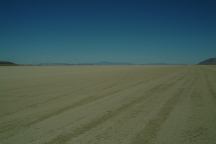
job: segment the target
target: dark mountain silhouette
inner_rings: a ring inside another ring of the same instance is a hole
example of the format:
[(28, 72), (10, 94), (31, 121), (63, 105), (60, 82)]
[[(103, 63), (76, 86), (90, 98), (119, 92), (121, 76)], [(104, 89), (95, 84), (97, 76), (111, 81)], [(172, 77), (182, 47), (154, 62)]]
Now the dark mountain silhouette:
[(203, 61), (202, 61), (199, 63), (197, 64), (202, 65), (216, 65), (216, 58), (210, 58), (208, 59), (207, 59)]
[(0, 61), (0, 66), (14, 66), (18, 64), (12, 62), (6, 61)]

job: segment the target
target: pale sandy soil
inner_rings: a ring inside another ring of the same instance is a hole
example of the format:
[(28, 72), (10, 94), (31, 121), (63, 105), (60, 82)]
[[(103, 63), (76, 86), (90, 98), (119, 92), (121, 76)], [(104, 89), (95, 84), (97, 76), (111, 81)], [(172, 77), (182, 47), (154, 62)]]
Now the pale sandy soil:
[(34, 67), (29, 66), (23, 67), (18, 67), (0, 67), (0, 144), (216, 144), (216, 66), (84, 66)]

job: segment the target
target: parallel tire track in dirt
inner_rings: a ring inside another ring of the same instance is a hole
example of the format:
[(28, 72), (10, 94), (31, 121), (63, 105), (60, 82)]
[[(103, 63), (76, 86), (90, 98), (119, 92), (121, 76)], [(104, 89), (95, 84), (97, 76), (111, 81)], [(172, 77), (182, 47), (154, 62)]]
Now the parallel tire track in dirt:
[[(125, 111), (134, 105), (138, 104), (136, 103), (141, 103), (148, 97), (141, 96), (128, 103), (123, 105), (117, 109), (108, 113), (104, 114), (102, 117), (98, 118), (93, 121), (89, 123), (88, 123), (82, 127), (79, 128), (74, 130), (70, 130), (73, 132), (69, 133), (63, 134), (46, 143), (47, 144), (59, 143), (63, 144), (68, 141), (74, 137), (76, 137), (88, 131), (89, 131), (97, 126), (110, 119), (113, 117), (114, 117)], [(181, 77), (179, 78), (173, 82), (166, 85), (161, 84), (154, 87), (149, 90), (148, 89), (148, 93), (152, 93), (157, 90), (159, 89), (163, 89), (164, 90), (168, 88), (174, 84), (177, 82), (175, 81), (181, 80)]]
[[(121, 92), (126, 90), (131, 89), (134, 87), (136, 88), (138, 85), (142, 85), (143, 84), (148, 83), (148, 81), (151, 81), (155, 79), (151, 77), (144, 81), (143, 80), (139, 80), (136, 82), (130, 82), (133, 84), (129, 84), (121, 88), (122, 87), (115, 89), (117, 90), (111, 90), (113, 89), (107, 90), (109, 89), (105, 88), (106, 89), (105, 93), (99, 94), (101, 95), (95, 94), (96, 95), (91, 95), (72, 104), (73, 105), (64, 106), (61, 108), (60, 108), (53, 112), (51, 112), (47, 114), (37, 118), (38, 119), (33, 119), (29, 121), (24, 121), (23, 124), (19, 121), (17, 121), (11, 124), (11, 122), (10, 121), (7, 125), (6, 123), (1, 127), (0, 125), (0, 133), (5, 131), (9, 131), (10, 129), (14, 131), (16, 129), (18, 130), (23, 128), (28, 127), (39, 122), (62, 113), (70, 109), (71, 109), (82, 106), (88, 104), (97, 100), (104, 99), (104, 98)], [(110, 88), (110, 86), (107, 87)], [(113, 86), (112, 88), (114, 88)]]
[[(193, 83), (191, 81), (191, 84), (187, 85), (189, 84), (185, 83), (184, 88), (179, 88), (179, 92), (168, 100), (163, 106), (155, 117), (149, 121), (142, 131), (135, 137), (133, 142), (131, 143), (138, 144), (148, 144), (152, 143), (153, 140), (157, 137), (157, 133), (158, 133), (160, 129), (163, 124), (168, 118), (170, 114), (175, 107), (180, 101), (182, 99), (182, 95), (187, 91), (189, 90), (185, 88), (189, 88), (191, 87)], [(186, 82), (188, 82), (187, 80)]]
[[(102, 67), (38, 67), (30, 68), (16, 67), (17, 75), (12, 68), (2, 68), (0, 71), (4, 76), (1, 80), (5, 83), (5, 86), (2, 82), (0, 90), (6, 95), (0, 95), (0, 135), (0, 144), (71, 144), (75, 143), (84, 144), (171, 144), (204, 144), (202, 143), (214, 144), (216, 140), (215, 136), (216, 132), (216, 105), (215, 101), (216, 95), (216, 89), (214, 81), (216, 77), (213, 66), (157, 66), (153, 67), (139, 66), (111, 67)], [(23, 79), (23, 83), (16, 83), (19, 79)], [(37, 92), (37, 86), (41, 91)], [(29, 95), (24, 92), (32, 92)], [(8, 105), (13, 106), (11, 109)], [(55, 76), (54, 80), (51, 76)], [(58, 90), (51, 90), (56, 88)]]

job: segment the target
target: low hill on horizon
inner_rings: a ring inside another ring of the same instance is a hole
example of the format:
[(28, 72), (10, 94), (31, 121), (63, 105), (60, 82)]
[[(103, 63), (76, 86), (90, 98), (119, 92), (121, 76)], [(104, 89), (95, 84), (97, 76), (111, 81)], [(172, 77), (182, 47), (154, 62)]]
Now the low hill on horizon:
[(211, 58), (207, 59), (198, 63), (198, 65), (216, 65), (216, 58)]
[(18, 65), (16, 63), (8, 61), (0, 61), (0, 66), (13, 66)]

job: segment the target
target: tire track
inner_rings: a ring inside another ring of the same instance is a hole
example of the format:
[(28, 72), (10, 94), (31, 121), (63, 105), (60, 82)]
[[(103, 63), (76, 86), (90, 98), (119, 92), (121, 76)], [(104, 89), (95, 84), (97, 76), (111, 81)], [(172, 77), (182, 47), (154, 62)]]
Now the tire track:
[[(68, 96), (70, 96), (71, 93), (78, 91), (78, 92), (81, 91), (88, 89), (93, 89), (98, 87), (102, 85), (100, 84), (106, 82), (106, 80), (102, 81), (101, 81), (96, 84), (98, 85), (95, 85), (91, 86), (93, 85), (83, 88), (78, 88), (71, 91), (65, 94), (61, 95), (62, 94), (57, 94), (57, 95), (47, 99), (43, 101), (39, 102), (29, 105), (28, 105), (25, 107), (16, 111), (7, 113), (1, 116), (2, 117), (3, 117), (14, 114), (15, 113), (25, 110), (29, 108), (32, 108), (37, 107), (43, 104), (45, 104), (49, 102), (64, 98)], [(38, 93), (37, 95), (33, 94), (35, 95), (31, 95), (31, 97), (34, 96), (38, 96)], [(71, 87), (72, 86), (68, 86), (67, 89), (70, 89)], [(84, 80), (83, 83), (85, 82)], [(65, 91), (67, 91), (66, 89)], [(41, 94), (43, 94), (42, 92)]]
[[(142, 103), (145, 99), (149, 97), (150, 96), (141, 96), (133, 100), (128, 103), (124, 104), (116, 110), (110, 111), (99, 118), (96, 119), (74, 130), (71, 130), (71, 132), (65, 133), (62, 134), (56, 137), (45, 143), (46, 144), (63, 144), (67, 142), (73, 138), (85, 133), (86, 132), (87, 132), (99, 125), (100, 125), (105, 122), (112, 118), (129, 109), (133, 106), (139, 103)], [(183, 77), (181, 77), (176, 79), (172, 82), (168, 84), (161, 84), (157, 85), (152, 88), (148, 90), (147, 89), (147, 93), (153, 93), (163, 91), (168, 88), (169, 88), (178, 81), (181, 80), (182, 80)]]
[[(83, 106), (90, 103), (95, 101), (98, 100), (102, 99), (106, 97), (123, 91), (129, 89), (127, 88), (132, 88), (147, 82), (146, 80), (144, 81), (140, 81), (135, 83), (131, 85), (129, 85), (123, 88), (112, 91), (102, 95), (95, 95), (89, 96), (79, 101), (74, 103), (71, 105), (64, 107), (53, 112), (45, 115), (41, 117), (31, 121), (26, 122), (25, 120), (23, 124), (22, 125), (22, 121), (17, 121), (14, 123), (13, 121), (5, 122), (7, 123), (2, 123), (3, 126), (0, 127), (0, 134), (5, 132), (6, 131), (11, 131), (9, 130), (18, 131), (20, 129), (27, 128), (25, 127), (30, 127), (30, 126), (47, 119), (54, 116), (58, 115), (70, 109), (71, 109)], [(108, 88), (112, 89), (111, 88), (110, 85)], [(149, 79), (148, 81), (150, 81)], [(10, 136), (12, 136), (11, 134)]]
[[(18, 109), (14, 109), (12, 112), (4, 113), (5, 114), (0, 116), (2, 117), (5, 117), (15, 114), (15, 113), (24, 111), (28, 109), (38, 107), (44, 104), (48, 103), (52, 101), (57, 101), (55, 100), (61, 99), (65, 97), (66, 99), (69, 95), (70, 97), (69, 93), (65, 93), (67, 94), (61, 95), (59, 94), (55, 96), (53, 96), (50, 98), (46, 99), (42, 101), (41, 101), (28, 105), (24, 107), (22, 105), (22, 107)], [(97, 83), (99, 85), (97, 86), (92, 87), (95, 88), (102, 85), (100, 84), (103, 83), (101, 84), (106, 83), (106, 80), (102, 81), (101, 81)], [(79, 88), (77, 89), (76, 89), (70, 92), (71, 93), (77, 91), (81, 91), (87, 88)], [(121, 76), (121, 80), (123, 80), (123, 79), (125, 76), (126, 78), (128, 73), (124, 73), (124, 74), (125, 75)], [(38, 93), (37, 95), (33, 94), (35, 95), (31, 95), (31, 97), (36, 96), (38, 96)], [(162, 76), (163, 75), (167, 73), (162, 72)], [(111, 83), (110, 87), (113, 87)], [(91, 87), (88, 87), (88, 89), (91, 89)], [(68, 86), (68, 88), (69, 90), (70, 86)], [(67, 89), (65, 90), (66, 92), (67, 90)], [(109, 89), (108, 86), (107, 88)], [(81, 82), (83, 82), (82, 80)], [(157, 78), (157, 75), (156, 76)]]
[[(106, 80), (102, 80), (97, 83), (97, 85), (93, 85), (92, 87), (92, 85), (84, 88), (79, 88), (75, 89), (72, 91), (70, 91), (70, 93), (65, 93), (67, 94), (61, 95), (59, 94), (55, 96), (41, 102), (39, 102), (29, 105), (28, 106), (18, 110), (14, 112), (10, 112), (5, 114), (0, 117), (3, 117), (8, 116), (13, 114), (24, 110), (24, 111), (29, 108), (39, 107), (40, 106), (44, 104), (48, 103), (52, 101), (55, 101), (59, 99), (66, 98), (69, 96), (71, 96), (71, 93), (76, 92), (78, 91), (79, 92), (87, 89), (91, 90), (89, 89), (94, 89), (100, 87), (102, 87), (100, 86), (108, 81)], [(114, 83), (112, 83), (104, 88), (103, 87), (104, 92), (106, 90), (108, 90), (115, 87), (116, 86), (118, 86), (119, 82), (119, 80)], [(151, 78), (146, 79), (146, 82), (148, 82), (148, 81), (153, 79), (155, 77), (151, 77)], [(87, 81), (85, 80), (81, 82), (85, 83)], [(120, 80), (123, 81), (125, 80), (123, 79), (125, 76)], [(66, 88), (70, 89), (71, 87), (69, 86)], [(30, 95), (33, 96), (38, 96), (36, 95)], [(130, 87), (129, 85), (128, 87)], [(136, 83), (135, 84), (136, 86)]]
[[(208, 136), (208, 128), (204, 126), (204, 125), (199, 122), (202, 121), (202, 114), (201, 116), (199, 112), (201, 112), (205, 106), (203, 105), (203, 101), (202, 97), (199, 92), (195, 91), (197, 90), (195, 88), (192, 92), (191, 97), (192, 104), (192, 108), (191, 108), (193, 112), (192, 113), (188, 119), (188, 124), (187, 128), (183, 131), (182, 132), (181, 137), (182, 135), (182, 142), (185, 143), (195, 144), (198, 143), (208, 143), (207, 140), (209, 139)], [(196, 124), (199, 123), (198, 125)]]
[[(29, 95), (28, 92), (30, 90), (22, 92), (20, 92), (25, 94), (24, 97), (21, 93), (21, 95), (16, 95), (19, 93), (15, 93), (16, 99), (14, 100), (15, 99), (11, 99), (15, 101), (20, 100), (21, 96), (24, 99), (27, 95), (28, 97), (26, 98), (31, 98), (35, 96), (37, 97), (41, 95), (46, 95), (48, 93), (49, 95), (49, 91), (46, 91), (47, 88), (49, 86), (47, 82), (45, 84), (43, 83), (37, 83), (37, 89), (39, 85), (39, 88), (40, 92), (37, 92), (36, 94), (34, 93)], [(43, 104), (50, 101), (52, 98), (53, 100), (64, 97), (69, 95), (69, 93), (65, 95), (60, 95), (60, 92), (59, 94), (55, 96), (50, 99), (37, 103), (36, 104), (33, 100), (33, 104), (27, 105), (28, 106), (20, 109), (21, 110), (25, 110), (26, 108), (30, 108), (35, 107), (41, 104)], [(87, 77), (88, 80), (84, 79), (78, 80), (81, 82), (77, 85), (83, 85), (84, 88), (76, 87), (78, 89), (73, 90), (72, 92), (76, 91), (80, 91), (81, 93), (85, 88), (86, 90), (85, 83), (94, 80), (92, 81), (95, 81), (94, 79), (98, 77), (97, 75), (94, 75), (94, 77)], [(92, 89), (90, 88), (93, 86), (94, 89), (95, 85), (100, 86), (108, 83), (107, 82), (107, 81), (112, 82), (105, 77), (106, 78), (96, 80), (97, 83), (90, 84), (91, 86), (87, 85), (88, 86), (89, 86), (88, 89)], [(56, 87), (56, 86), (60, 87), (64, 86), (65, 88), (65, 83), (63, 82), (62, 84), (62, 79), (58, 79), (56, 80), (58, 81), (60, 80), (60, 82), (54, 83), (52, 83), (52, 86)], [(3, 115), (1, 116), (5, 116), (18, 112), (17, 110), (16, 110)], [(73, 87), (66, 85), (66, 89), (64, 89), (64, 91), (68, 91), (69, 89), (73, 88)], [(125, 78), (127, 75), (127, 73), (124, 73), (122, 77), (121, 75), (121, 80), (124, 80), (124, 76)], [(108, 77), (116, 77), (116, 73), (113, 74), (115, 75), (108, 75)], [(52, 93), (56, 93), (56, 91), (52, 91)], [(114, 83), (116, 81), (117, 83), (116, 79), (114, 79)], [(40, 91), (42, 91), (45, 91), (45, 93), (43, 92)], [(68, 82), (68, 81), (69, 80), (65, 81)], [(21, 89), (22, 91), (24, 90), (22, 89)], [(26, 87), (25, 88), (26, 90)]]
[[(98, 144), (102, 143), (106, 144), (113, 143), (118, 144), (122, 143), (122, 144), (130, 142), (130, 141), (139, 130), (141, 127), (136, 124), (141, 123), (146, 123), (153, 114), (153, 113), (157, 113), (159, 108), (170, 98), (173, 94), (178, 93), (178, 87), (183, 85), (185, 80), (184, 78), (180, 78), (175, 82), (174, 82), (167, 84), (163, 83), (163, 86), (151, 93), (150, 92), (144, 93), (140, 92), (144, 95), (149, 95), (145, 100), (130, 107), (130, 108), (116, 116), (98, 126), (91, 130), (73, 139), (67, 143), (85, 143)], [(167, 88), (163, 87), (168, 84)]]
[[(35, 120), (29, 121), (27, 124), (26, 121), (24, 125), (21, 125), (19, 124), (23, 122), (17, 121), (16, 122), (16, 123), (12, 124), (10, 124), (14, 122), (12, 121), (7, 123), (9, 124), (4, 124), (3, 123), (4, 127), (0, 127), (1, 128), (0, 133), (6, 130), (3, 128), (5, 127), (7, 131), (8, 130), (11, 128), (13, 128), (19, 126), (19, 127), (23, 126), (25, 127), (30, 126), (36, 123), (44, 120), (50, 117), (57, 115), (70, 109), (82, 106), (86, 104), (88, 104), (97, 100), (99, 100), (111, 95), (124, 91), (130, 88), (130, 89), (137, 86), (150, 81), (154, 80), (154, 78), (149, 78), (151, 79), (143, 80), (145, 81), (142, 80), (126, 86), (121, 88), (114, 91), (109, 92), (102, 95), (92, 95), (85, 98), (79, 101), (74, 103), (71, 105), (66, 106), (53, 112), (43, 116)], [(106, 89), (103, 91), (110, 89), (114, 88), (109, 86), (107, 86), (108, 89), (104, 88)]]
[[(76, 103), (72, 105), (69, 106), (71, 107), (67, 107), (63, 109), (60, 109), (56, 112), (58, 113), (53, 113), (50, 115), (45, 115), (44, 117), (37, 119), (33, 121), (23, 121), (23, 125), (22, 122), (18, 121), (14, 123), (15, 122), (7, 122), (7, 124), (2, 123), (3, 127), (2, 126), (1, 131), (2, 133), (6, 132), (9, 133), (5, 135), (4, 134), (2, 138), (6, 139), (10, 137), (15, 135), (16, 134), (20, 131), (33, 125), (34, 124), (38, 123), (53, 116), (55, 116), (61, 114), (61, 113), (66, 111), (70, 109), (78, 107), (83, 106), (86, 104), (88, 104), (95, 101), (95, 100), (99, 100), (111, 95), (118, 93), (122, 91), (127, 90), (147, 82), (146, 80), (144, 81), (139, 81), (133, 84), (123, 88), (109, 93), (99, 97), (95, 99), (93, 98), (88, 98), (84, 100), (79, 101)], [(170, 80), (172, 78), (180, 75), (184, 73), (182, 72), (180, 72), (176, 73), (176, 72), (171, 75), (171, 76), (169, 75)], [(168, 79), (168, 77), (164, 77), (160, 76), (161, 79)], [(149, 79), (150, 82), (153, 79)], [(21, 119), (24, 120), (26, 119)], [(112, 89), (111, 87), (110, 89)]]
[[(203, 68), (204, 67), (200, 68), (196, 74), (197, 77), (195, 86), (190, 96), (190, 100), (191, 102), (190, 106), (191, 114), (188, 118), (187, 120), (187, 124), (186, 128), (182, 131), (182, 143), (196, 144), (205, 143), (209, 143), (212, 139), (210, 130), (212, 127), (211, 123), (212, 115), (214, 115), (214, 110), (212, 113), (212, 108), (216, 108), (215, 107), (211, 107), (211, 103), (208, 101), (213, 99), (212, 94), (210, 91), (210, 85), (208, 77), (207, 69), (203, 69)], [(211, 113), (211, 116), (208, 115), (208, 113)], [(210, 99), (206, 98), (209, 96)]]
[(157, 133), (158, 133), (160, 129), (163, 124), (168, 118), (170, 114), (177, 104), (181, 101), (183, 93), (184, 93), (189, 90), (188, 89), (190, 86), (191, 88), (195, 80), (191, 80), (193, 81), (189, 84), (189, 87), (187, 86), (187, 83), (189, 82), (186, 81), (183, 88), (179, 88), (179, 92), (168, 100), (162, 107), (161, 109), (155, 117), (147, 123), (147, 124), (141, 132), (137, 134), (137, 135), (131, 143), (132, 144), (148, 144), (153, 143), (153, 140), (157, 137)]
[(213, 97), (214, 100), (216, 100), (216, 93), (211, 81), (210, 80), (209, 74), (207, 74), (207, 72), (203, 70), (202, 69), (203, 74), (205, 78), (204, 78), (206, 82), (207, 87), (209, 91), (210, 92), (212, 97)]
[(103, 99), (111, 95), (113, 95), (129, 89), (131, 89), (138, 86), (139, 85), (141, 85), (148, 82), (146, 81), (140, 80), (142, 81), (135, 82), (137, 83), (132, 84), (120, 89), (118, 89), (102, 95), (93, 95), (83, 99), (77, 102), (72, 105), (67, 106), (63, 108), (59, 109), (58, 110), (54, 112), (44, 116), (45, 117), (41, 117), (41, 118), (34, 121), (33, 121), (27, 125), (25, 126), (30, 126), (34, 124), (49, 118), (60, 114), (68, 110), (75, 108), (80, 107), (93, 102), (99, 100)]

